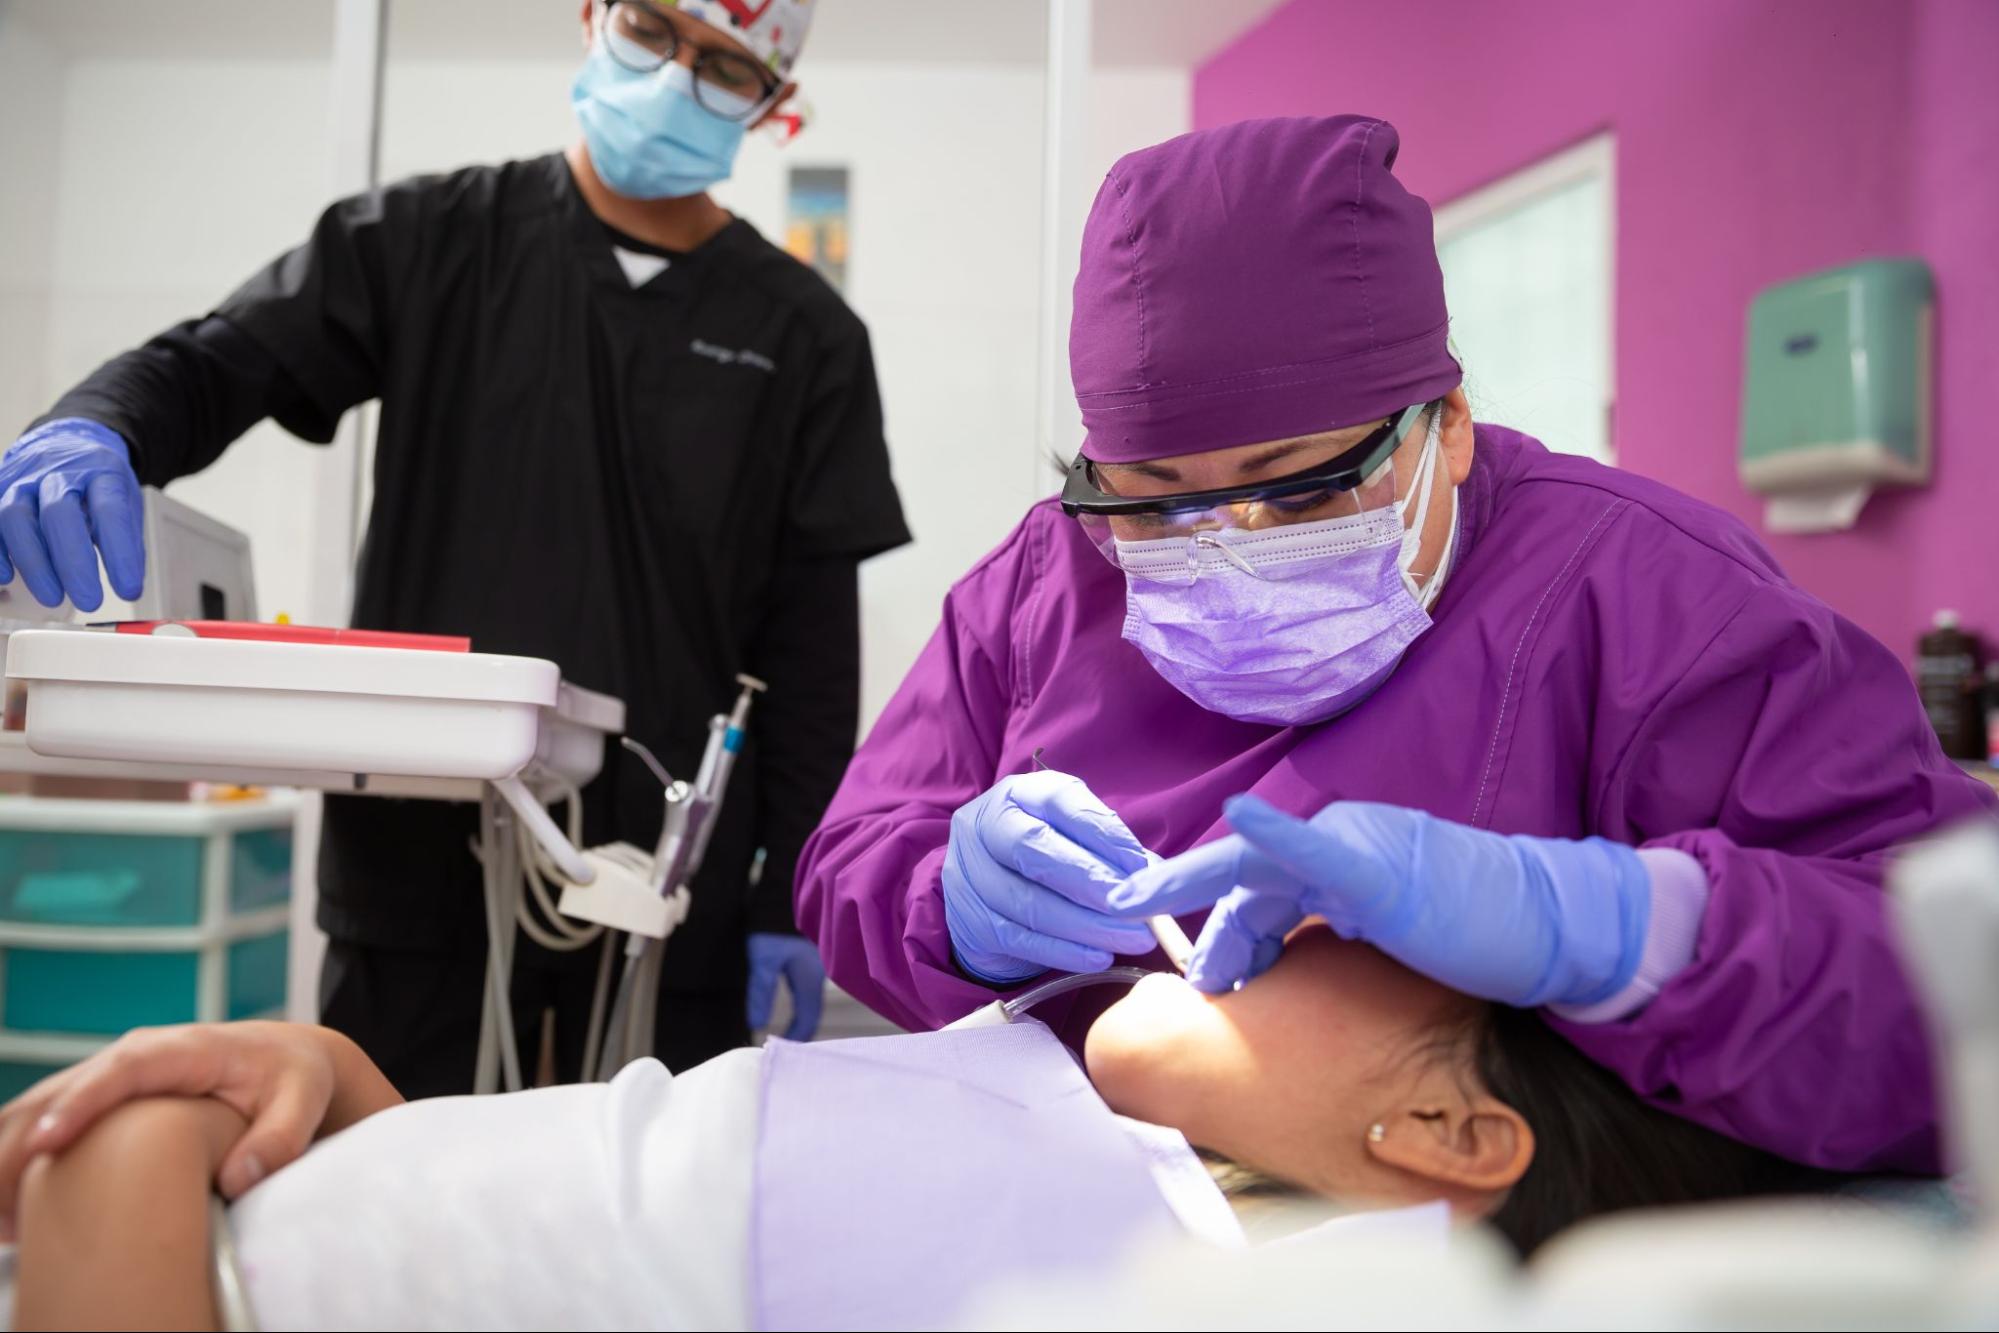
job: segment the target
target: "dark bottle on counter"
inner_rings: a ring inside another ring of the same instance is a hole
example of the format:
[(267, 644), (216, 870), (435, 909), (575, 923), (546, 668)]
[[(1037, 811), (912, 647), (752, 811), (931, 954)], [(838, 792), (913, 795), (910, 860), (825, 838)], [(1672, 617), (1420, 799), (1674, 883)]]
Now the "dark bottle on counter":
[(1982, 760), (1988, 757), (1982, 703), (1983, 683), (1980, 645), (1976, 636), (1960, 628), (1955, 611), (1937, 611), (1933, 630), (1919, 638), (1916, 676), (1922, 703), (1946, 755), (1954, 759)]
[(1987, 761), (1990, 766), (1999, 768), (1999, 661), (1993, 661), (1986, 665), (1984, 708), (1986, 733)]

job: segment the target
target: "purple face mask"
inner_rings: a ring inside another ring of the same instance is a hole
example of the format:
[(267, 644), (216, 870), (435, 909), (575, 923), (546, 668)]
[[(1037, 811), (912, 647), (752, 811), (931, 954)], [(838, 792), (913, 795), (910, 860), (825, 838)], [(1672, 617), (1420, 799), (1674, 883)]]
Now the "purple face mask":
[[(1122, 633), (1166, 680), (1204, 708), (1240, 721), (1290, 727), (1324, 721), (1360, 703), (1391, 673), (1408, 646), (1432, 624), (1428, 611), (1439, 590), (1456, 537), (1455, 492), (1452, 533), (1436, 572), (1419, 592), (1407, 571), (1419, 548), (1440, 447), (1434, 417), (1408, 498), (1368, 513), (1257, 531), (1221, 528), (1159, 540), (1116, 543), (1116, 558), (1127, 577), (1127, 615)], [(1404, 521), (1413, 500), (1413, 521)]]

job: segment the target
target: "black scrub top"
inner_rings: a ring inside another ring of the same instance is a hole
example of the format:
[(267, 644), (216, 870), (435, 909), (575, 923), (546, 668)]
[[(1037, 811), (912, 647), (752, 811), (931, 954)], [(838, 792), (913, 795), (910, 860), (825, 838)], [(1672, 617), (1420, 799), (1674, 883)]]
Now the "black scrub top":
[[(739, 982), (745, 929), (791, 929), (791, 870), (851, 756), (858, 710), (858, 561), (909, 540), (890, 473), (870, 347), (863, 324), (819, 277), (737, 219), (692, 253), (668, 254), (665, 269), (635, 288), (612, 249), (649, 250), (594, 218), (558, 155), (400, 182), (329, 207), (309, 241), (259, 272), (206, 319), (182, 324), (99, 369), (48, 415), (94, 417), (126, 436), (142, 481), (157, 485), (206, 467), (241, 432), (267, 415), (308, 441), (327, 442), (347, 408), (381, 399), (372, 512), (358, 571), (353, 623), (364, 628), (469, 635), (477, 651), (553, 658), (569, 680), (625, 700), (628, 733), (650, 746), (677, 777), (694, 774), (712, 714), (731, 705), (738, 671), (768, 680), (694, 893), (691, 915), (666, 952), (669, 988), (710, 989)], [(481, 948), (484, 933), (471, 810), (436, 803), (329, 797), (320, 872), (320, 926), (345, 942), (392, 948)], [(659, 783), (615, 744), (585, 796), (587, 842), (625, 839), (650, 850), (663, 814)], [(757, 848), (768, 853), (755, 891), (748, 884)]]

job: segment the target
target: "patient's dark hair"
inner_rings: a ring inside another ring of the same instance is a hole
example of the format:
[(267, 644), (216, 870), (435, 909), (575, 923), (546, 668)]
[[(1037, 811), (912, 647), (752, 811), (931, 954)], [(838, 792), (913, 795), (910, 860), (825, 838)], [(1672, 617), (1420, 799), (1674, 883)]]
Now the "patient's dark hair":
[(1446, 1038), (1472, 1042), (1472, 1063), (1487, 1091), (1519, 1112), (1534, 1132), (1533, 1162), (1489, 1220), (1524, 1256), (1573, 1222), (1622, 1209), (1806, 1190), (1827, 1184), (1830, 1174), (1793, 1164), (1642, 1102), (1620, 1079), (1589, 1059), (1544, 1022), (1535, 1012), (1488, 1004)]
[[(1473, 1004), (1469, 1016), (1450, 1016), (1411, 1052), (1412, 1059), (1468, 1059), (1483, 1089), (1519, 1112), (1534, 1134), (1532, 1163), (1488, 1220), (1524, 1258), (1571, 1224), (1619, 1210), (1823, 1189), (1839, 1179), (1836, 1174), (1791, 1163), (1642, 1102), (1619, 1078), (1592, 1061), (1546, 1024), (1537, 1013), (1494, 1004)], [(1297, 1186), (1211, 1153), (1204, 1154), (1216, 1183), (1236, 1206), (1275, 1209), (1309, 1196)]]

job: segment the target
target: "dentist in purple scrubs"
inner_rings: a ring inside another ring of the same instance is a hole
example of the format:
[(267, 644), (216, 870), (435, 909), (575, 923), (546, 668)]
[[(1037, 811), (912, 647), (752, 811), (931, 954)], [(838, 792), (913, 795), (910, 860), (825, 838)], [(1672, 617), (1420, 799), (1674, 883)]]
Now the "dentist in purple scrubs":
[(1428, 208), (1391, 175), (1399, 139), (1378, 119), (1338, 117), (1250, 122), (1188, 135), (1121, 159), (1101, 189), (1086, 228), (1071, 338), (1073, 376), (1087, 436), (1059, 500), (1040, 504), (949, 592), (939, 628), (857, 757), (798, 866), (798, 916), (839, 984), (906, 1026), (935, 1027), (1047, 972), (1102, 969), (1120, 955), (1160, 961), (1143, 916), (1207, 912), (1190, 977), (1206, 990), (1251, 984), (1307, 914), (1461, 991), (1531, 1009), (1650, 1101), (1702, 1124), (1803, 1162), (1851, 1171), (1937, 1168), (1936, 1104), (1921, 1015), (1891, 939), (1881, 875), (1890, 848), (1994, 803), (1939, 752), (1907, 673), (1887, 649), (1792, 583), (1739, 521), (1669, 488), (1472, 420), (1453, 353)]

